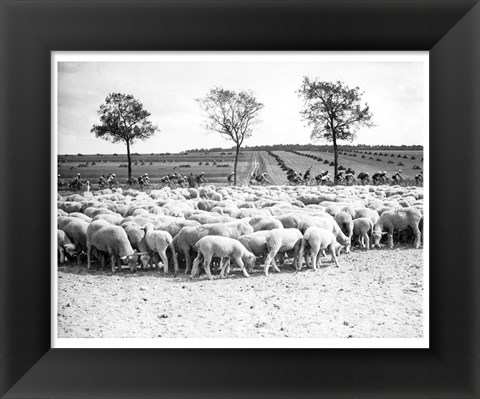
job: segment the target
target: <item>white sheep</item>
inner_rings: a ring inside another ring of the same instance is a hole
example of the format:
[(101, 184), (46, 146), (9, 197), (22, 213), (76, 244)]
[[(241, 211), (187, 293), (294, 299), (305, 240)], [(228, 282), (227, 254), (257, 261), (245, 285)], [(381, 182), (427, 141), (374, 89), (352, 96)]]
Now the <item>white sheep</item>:
[(222, 265), (220, 275), (223, 278), (227, 266), (231, 257), (241, 269), (245, 277), (249, 277), (249, 275), (245, 268), (245, 264), (250, 267), (254, 265), (256, 259), (255, 255), (248, 251), (238, 240), (226, 237), (216, 236), (206, 236), (199, 240), (196, 245), (198, 252), (198, 256), (195, 258), (191, 274), (192, 279), (198, 272), (198, 267), (203, 257), (204, 260), (203, 267), (209, 279), (212, 280), (213, 278), (210, 271), (210, 264), (213, 257), (216, 256), (221, 258)]
[(267, 240), (267, 244), (268, 254), (265, 261), (264, 270), (265, 275), (268, 276), (268, 273), (270, 265), (274, 260), (275, 256), (279, 253), (286, 252), (293, 252), (294, 258), (294, 268), (298, 263), (298, 256), (302, 241), (302, 233), (297, 228), (285, 228), (283, 229), (278, 229), (270, 230), (270, 234)]
[(73, 256), (75, 252), (76, 248), (75, 244), (73, 244), (69, 238), (63, 230), (57, 230), (57, 247), (59, 254), (59, 260), (60, 264), (65, 262), (65, 253), (66, 251), (69, 256)]
[(169, 268), (168, 259), (166, 253), (166, 249), (170, 248), (172, 252), (172, 257), (174, 264), (175, 276), (178, 272), (178, 265), (176, 253), (172, 242), (173, 242), (172, 236), (166, 231), (162, 230), (155, 230), (154, 225), (150, 223), (144, 226), (145, 234), (145, 240), (148, 250), (150, 253), (150, 263), (154, 262), (156, 267), (158, 267), (158, 262), (154, 259), (154, 255), (157, 254), (162, 258), (164, 274), (168, 274), (168, 266)]
[(421, 211), (412, 207), (410, 208), (403, 208), (392, 211), (387, 211), (382, 214), (373, 229), (372, 237), (373, 239), (373, 246), (380, 246), (380, 239), (383, 234), (388, 234), (389, 247), (393, 249), (393, 234), (395, 230), (400, 231), (404, 230), (410, 226), (413, 230), (415, 236), (414, 247), (419, 248), (421, 241), (421, 232), (419, 228), (419, 224), (422, 217)]
[(325, 229), (320, 227), (309, 227), (306, 231), (303, 237), (302, 243), (299, 256), (299, 261), (297, 264), (297, 270), (301, 270), (302, 260), (305, 255), (306, 264), (308, 265), (306, 250), (310, 249), (311, 259), (311, 265), (314, 270), (317, 270), (317, 267), (321, 265), (321, 261), (322, 251), (327, 250), (332, 257), (332, 259), (337, 267), (339, 267), (338, 261), (336, 256), (336, 252), (338, 244), (334, 235), (331, 231)]
[(370, 249), (370, 240), (369, 235), (371, 235), (373, 230), (374, 224), (370, 218), (358, 218), (353, 221), (353, 235), (358, 236), (360, 241), (360, 245), (368, 250)]
[(89, 223), (77, 218), (73, 217), (63, 217), (58, 219), (58, 228), (64, 231), (76, 247), (77, 249), (77, 264), (80, 264), (80, 259), (81, 253), (87, 249), (87, 231)]
[[(86, 243), (87, 249), (87, 268), (90, 269), (91, 265), (91, 255), (93, 247), (108, 254), (111, 259), (111, 271), (115, 272), (115, 261), (118, 260), (118, 266), (121, 270), (122, 261), (128, 264), (131, 271), (136, 271), (137, 267), (138, 258), (129, 241), (127, 234), (123, 228), (112, 224), (104, 220), (95, 220), (88, 226)], [(104, 258), (102, 255), (101, 259), (102, 263), (102, 267), (104, 267)]]
[(145, 239), (145, 231), (142, 227), (137, 224), (133, 222), (128, 222), (121, 225), (125, 231), (130, 242), (134, 250), (138, 251), (137, 253), (140, 257), (140, 265), (145, 269), (149, 266), (150, 258), (147, 246)]

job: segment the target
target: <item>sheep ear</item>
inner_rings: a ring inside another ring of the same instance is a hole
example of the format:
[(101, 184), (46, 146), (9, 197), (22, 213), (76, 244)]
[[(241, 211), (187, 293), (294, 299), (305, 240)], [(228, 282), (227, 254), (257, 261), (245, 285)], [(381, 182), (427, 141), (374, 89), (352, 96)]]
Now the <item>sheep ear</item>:
[(382, 235), (384, 235), (388, 234), (388, 232), (382, 232)]

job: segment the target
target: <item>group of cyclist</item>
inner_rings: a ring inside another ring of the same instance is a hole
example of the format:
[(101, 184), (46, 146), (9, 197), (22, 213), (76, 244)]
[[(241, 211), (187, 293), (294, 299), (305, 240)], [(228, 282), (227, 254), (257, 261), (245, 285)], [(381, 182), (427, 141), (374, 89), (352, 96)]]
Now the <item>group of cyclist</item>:
[[(396, 183), (400, 183), (404, 181), (401, 170), (396, 171), (389, 179), (386, 171), (379, 171), (370, 176), (369, 172), (360, 172), (355, 179), (355, 171), (350, 168), (338, 171), (334, 178), (333, 183), (329, 171), (323, 171), (312, 178), (311, 172), (312, 166), (310, 166), (303, 175), (290, 168), (287, 171), (287, 179), (289, 183), (294, 185), (314, 183), (318, 185), (333, 184), (353, 184), (357, 181), (364, 185), (371, 181), (374, 185), (386, 184), (390, 181)], [(204, 183), (208, 183), (204, 171), (196, 175), (192, 173), (188, 176), (182, 176), (176, 172), (159, 179), (162, 184), (175, 184), (182, 187), (188, 184), (188, 187), (195, 188), (200, 186)], [(79, 172), (67, 186), (74, 191), (81, 190), (90, 191), (92, 187), (88, 179), (81, 179), (81, 175)], [(98, 189), (108, 188), (112, 189), (118, 185), (118, 181), (115, 173), (111, 173), (106, 176), (102, 174), (98, 180)], [(250, 177), (249, 184), (254, 185), (260, 185), (271, 184), (267, 177), (267, 172), (257, 173), (253, 172)], [(126, 184), (133, 185), (138, 184), (141, 189), (150, 185), (148, 172), (136, 178), (132, 178)], [(233, 170), (227, 177), (228, 186), (234, 183), (235, 172)], [(423, 180), (423, 172), (419, 172), (415, 177), (415, 182), (418, 186)], [(58, 187), (63, 187), (68, 184), (58, 175)]]

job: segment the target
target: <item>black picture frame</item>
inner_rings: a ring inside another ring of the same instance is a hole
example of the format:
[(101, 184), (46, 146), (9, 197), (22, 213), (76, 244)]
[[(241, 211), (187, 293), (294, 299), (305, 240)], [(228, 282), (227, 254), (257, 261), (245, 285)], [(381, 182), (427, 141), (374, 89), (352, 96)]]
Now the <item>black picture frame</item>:
[[(1, 113), (0, 155), (1, 362), (1, 396), (7, 398), (32, 397), (273, 397), (277, 398), (316, 397), (406, 397), (479, 398), (479, 391), (479, 204), (480, 6), (477, 0), (431, 0), (249, 1), (132, 1), (110, 0), (88, 1), (1, 1)], [(430, 52), (430, 349), (361, 350), (343, 349), (266, 350), (94, 349), (50, 349), (50, 203), (51, 122), (50, 95), (50, 51), (246, 50), (257, 51), (285, 50), (372, 51), (421, 50)]]

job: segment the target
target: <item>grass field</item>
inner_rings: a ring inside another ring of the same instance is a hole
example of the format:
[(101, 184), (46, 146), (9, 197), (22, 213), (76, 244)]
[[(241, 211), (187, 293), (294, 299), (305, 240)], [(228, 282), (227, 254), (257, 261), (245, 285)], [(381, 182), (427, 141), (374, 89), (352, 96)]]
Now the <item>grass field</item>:
[[(219, 185), (226, 185), (228, 175), (233, 171), (234, 159), (234, 153), (226, 150), (218, 152), (201, 152), (186, 154), (141, 154), (132, 156), (132, 173), (135, 178), (144, 173), (148, 173), (152, 185), (158, 184), (161, 177), (176, 172), (182, 175), (197, 174), (203, 171), (209, 182)], [(423, 168), (423, 151), (389, 151), (339, 152), (339, 165), (354, 169), (356, 173), (365, 172), (372, 174), (379, 170), (384, 171), (390, 176), (400, 168), (405, 180), (413, 180), (419, 170), (412, 169), (414, 165), (419, 165)], [(125, 183), (127, 179), (127, 155), (98, 155), (59, 155), (58, 160), (58, 172), (63, 179), (70, 180), (79, 172), (83, 178), (89, 179), (94, 186), (100, 176), (115, 173), (120, 183)], [(266, 171), (268, 180), (275, 185), (287, 184), (286, 174), (278, 165), (274, 158), (265, 151), (242, 151), (238, 162), (237, 179), (237, 184), (248, 184), (252, 172), (260, 173)], [(333, 177), (333, 166), (306, 156), (287, 151), (274, 151), (279, 157), (285, 161), (286, 165), (303, 174), (312, 165), (312, 177), (323, 171), (328, 170)], [(301, 151), (300, 154), (310, 154), (328, 161), (333, 161), (333, 153), (316, 151)]]

